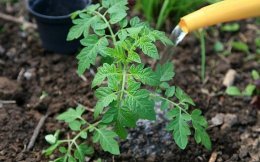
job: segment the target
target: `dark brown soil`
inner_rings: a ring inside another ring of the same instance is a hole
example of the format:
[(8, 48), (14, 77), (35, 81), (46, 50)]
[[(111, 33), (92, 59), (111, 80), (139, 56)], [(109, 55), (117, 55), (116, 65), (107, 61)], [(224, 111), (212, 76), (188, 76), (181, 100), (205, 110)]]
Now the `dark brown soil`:
[[(240, 31), (232, 34), (228, 33), (220, 33), (216, 30), (208, 32), (207, 45), (207, 67), (206, 80), (202, 83), (200, 77), (200, 52), (198, 40), (192, 35), (188, 36), (180, 46), (174, 49), (173, 61), (175, 65), (176, 76), (173, 83), (183, 88), (194, 100), (203, 111), (210, 124), (209, 133), (214, 147), (210, 152), (198, 145), (191, 139), (188, 147), (184, 150), (180, 150), (173, 141), (171, 135), (164, 130), (166, 121), (163, 117), (163, 112), (159, 111), (158, 121), (154, 122), (140, 121), (136, 129), (131, 130), (127, 140), (121, 142), (121, 155), (114, 157), (108, 154), (97, 151), (93, 159), (99, 157), (108, 161), (148, 161), (205, 162), (211, 160), (210, 162), (220, 162), (224, 161), (235, 162), (255, 162), (260, 160), (260, 109), (259, 105), (250, 103), (257, 97), (230, 97), (224, 94), (225, 88), (221, 85), (225, 74), (229, 69), (235, 69), (238, 74), (234, 84), (243, 89), (247, 83), (252, 82), (250, 74), (253, 69), (260, 69), (259, 55), (256, 54), (254, 40), (259, 34), (260, 27), (256, 25), (254, 20), (240, 22), (241, 26)], [(0, 100), (15, 100), (16, 104), (6, 104), (0, 105), (0, 162), (38, 162), (49, 161), (40, 152), (49, 145), (44, 141), (44, 135), (54, 132), (57, 128), (65, 132), (66, 128), (63, 124), (54, 119), (59, 113), (64, 111), (69, 107), (75, 107), (77, 102), (92, 108), (96, 104), (90, 85), (93, 75), (89, 72), (85, 74), (86, 81), (79, 77), (76, 72), (77, 65), (75, 56), (65, 56), (44, 51), (41, 47), (37, 33), (33, 30), (23, 30), (16, 24), (1, 20), (0, 21)], [(249, 46), (251, 54), (247, 55), (237, 51), (232, 51), (232, 55), (225, 57), (218, 54), (212, 50), (213, 42), (217, 40), (227, 43), (231, 39), (246, 41)], [(33, 149), (29, 152), (25, 149), (40, 118), (46, 113), (48, 109), (51, 113), (41, 131)], [(215, 126), (213, 121), (221, 116), (225, 119), (221, 125)], [(0, 9), (10, 14), (17, 13), (16, 9), (7, 12), (4, 5), (0, 3)], [(41, 101), (40, 97), (43, 91), (49, 94)]]

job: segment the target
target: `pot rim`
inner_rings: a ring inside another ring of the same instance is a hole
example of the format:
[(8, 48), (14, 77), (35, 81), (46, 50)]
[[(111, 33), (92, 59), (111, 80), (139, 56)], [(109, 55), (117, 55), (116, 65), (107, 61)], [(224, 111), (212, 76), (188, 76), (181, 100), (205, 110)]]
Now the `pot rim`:
[[(26, 6), (29, 12), (38, 17), (44, 18), (47, 19), (52, 19), (57, 20), (69, 18), (71, 15), (71, 13), (66, 15), (57, 16), (45, 15), (37, 12), (32, 9), (29, 3), (30, 1), (31, 0), (26, 0)], [(85, 7), (91, 4), (92, 2), (92, 0), (87, 0), (88, 2)]]

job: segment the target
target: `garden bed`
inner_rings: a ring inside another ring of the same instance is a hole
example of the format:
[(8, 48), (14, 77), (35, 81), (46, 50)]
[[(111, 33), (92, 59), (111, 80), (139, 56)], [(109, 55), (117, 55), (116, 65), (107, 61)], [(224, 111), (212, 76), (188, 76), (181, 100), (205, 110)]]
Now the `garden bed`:
[[(136, 129), (131, 130), (127, 140), (121, 142), (121, 156), (115, 156), (97, 151), (90, 160), (100, 158), (110, 161), (181, 161), (185, 162), (192, 161), (208, 161), (212, 162), (231, 161), (259, 161), (260, 149), (259, 143), (260, 123), (259, 98), (258, 103), (252, 104), (252, 100), (257, 98), (243, 97), (234, 98), (226, 95), (222, 82), (226, 73), (230, 69), (235, 69), (238, 74), (235, 83), (240, 87), (245, 87), (251, 80), (250, 72), (254, 69), (260, 69), (259, 61), (259, 55), (252, 59), (246, 59), (246, 54), (234, 51), (231, 55), (225, 57), (213, 52), (213, 43), (216, 39), (226, 43), (231, 39), (246, 39), (252, 54), (256, 52), (254, 41), (260, 26), (254, 25), (255, 20), (241, 21), (241, 28), (239, 32), (232, 34), (228, 33), (218, 33), (214, 35), (209, 32), (210, 41), (207, 42), (207, 63), (206, 80), (202, 83), (200, 77), (200, 55), (199, 42), (193, 35), (189, 35), (179, 46), (174, 49), (173, 61), (175, 65), (176, 76), (173, 82), (184, 89), (194, 100), (198, 107), (202, 109), (210, 125), (208, 131), (212, 141), (212, 150), (208, 151), (191, 140), (186, 150), (180, 150), (174, 142), (170, 134), (165, 131), (166, 120), (160, 115), (156, 122), (140, 121)], [(7, 162), (29, 162), (48, 161), (40, 152), (49, 145), (44, 140), (45, 135), (59, 129), (66, 132), (66, 126), (55, 119), (58, 114), (79, 103), (91, 108), (95, 106), (95, 99), (92, 92), (91, 83), (95, 69), (87, 72), (83, 78), (76, 73), (77, 63), (74, 55), (65, 56), (44, 51), (41, 47), (38, 36), (34, 30), (23, 30), (15, 24), (0, 19), (0, 100), (15, 100), (15, 104), (11, 103), (0, 105), (0, 161)], [(31, 151), (27, 151), (26, 147), (40, 118), (49, 110), (50, 114), (41, 130), (34, 147)], [(215, 127), (213, 120), (222, 118), (226, 119), (219, 125)], [(47, 97), (40, 99), (43, 92), (48, 93)], [(1, 11), (5, 10), (4, 6), (0, 6)]]

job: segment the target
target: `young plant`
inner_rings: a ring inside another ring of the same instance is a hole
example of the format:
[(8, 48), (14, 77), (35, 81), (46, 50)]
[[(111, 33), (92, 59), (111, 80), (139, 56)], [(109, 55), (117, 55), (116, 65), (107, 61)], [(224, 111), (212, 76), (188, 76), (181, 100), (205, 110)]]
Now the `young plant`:
[(156, 120), (156, 114), (154, 108), (156, 102), (161, 102), (161, 109), (166, 111), (169, 122), (167, 130), (171, 132), (176, 143), (181, 149), (185, 149), (188, 143), (188, 139), (191, 134), (191, 127), (195, 134), (195, 141), (204, 145), (207, 149), (211, 149), (211, 144), (208, 134), (206, 133), (207, 123), (200, 110), (196, 109), (189, 113), (189, 108), (195, 105), (191, 98), (180, 88), (175, 86), (171, 86), (166, 82), (171, 81), (175, 74), (173, 64), (169, 62), (161, 65), (157, 65), (155, 71), (150, 67), (146, 67), (142, 61), (140, 55), (143, 54), (153, 59), (159, 59), (160, 57), (155, 42), (159, 41), (166, 45), (171, 45), (172, 43), (165, 35), (164, 33), (151, 28), (145, 23), (141, 22), (139, 18), (135, 17), (128, 21), (127, 16), (127, 0), (103, 0), (101, 4), (92, 5), (81, 11), (76, 12), (73, 16), (75, 25), (71, 28), (68, 36), (68, 40), (72, 40), (83, 37), (80, 42), (84, 47), (77, 57), (78, 61), (78, 73), (83, 74), (91, 65), (95, 65), (97, 56), (108, 58), (113, 61), (104, 64), (98, 68), (92, 83), (92, 88), (96, 89), (95, 95), (98, 100), (94, 109), (94, 122), (90, 122), (85, 119), (83, 115), (85, 111), (84, 106), (79, 106), (75, 109), (71, 108), (58, 116), (58, 120), (65, 121), (73, 132), (62, 141), (59, 137), (59, 132), (52, 135), (47, 135), (46, 140), (52, 145), (48, 149), (44, 151), (46, 155), (51, 155), (57, 148), (60, 152), (61, 156), (54, 161), (84, 161), (84, 156), (92, 154), (94, 150), (92, 146), (99, 143), (103, 150), (115, 155), (120, 155), (118, 141), (118, 137), (125, 140), (127, 136), (127, 129), (136, 127), (137, 120), (141, 119)]
[(259, 87), (260, 75), (258, 71), (254, 70), (251, 72), (252, 78), (255, 82), (255, 84), (253, 83), (249, 83), (244, 90), (244, 91), (241, 92), (239, 88), (235, 86), (233, 86), (227, 87), (226, 92), (228, 95), (233, 96), (248, 96), (259, 95), (260, 93)]

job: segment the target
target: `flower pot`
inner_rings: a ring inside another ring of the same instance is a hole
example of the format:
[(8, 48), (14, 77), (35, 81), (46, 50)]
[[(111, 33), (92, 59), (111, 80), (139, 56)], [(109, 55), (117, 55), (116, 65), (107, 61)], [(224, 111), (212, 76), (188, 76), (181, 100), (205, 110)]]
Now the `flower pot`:
[(47, 49), (45, 50), (64, 54), (68, 54), (76, 52), (80, 45), (79, 41), (75, 41), (67, 42), (66, 39), (67, 35), (72, 24), (71, 20), (70, 15), (74, 11), (83, 9), (92, 2), (89, 0), (27, 0), (27, 7), (30, 13), (35, 17), (37, 25), (43, 48)]

